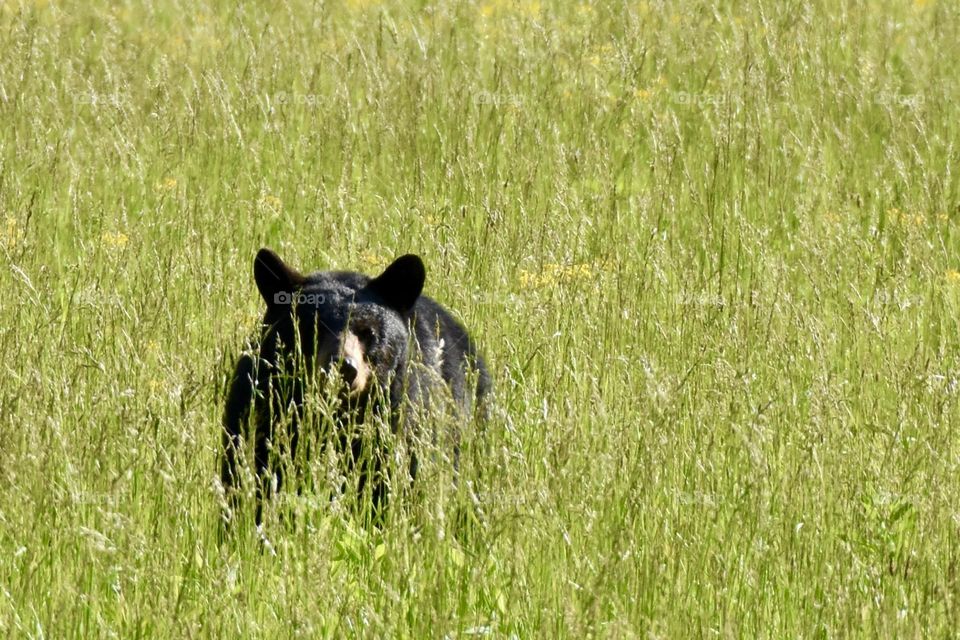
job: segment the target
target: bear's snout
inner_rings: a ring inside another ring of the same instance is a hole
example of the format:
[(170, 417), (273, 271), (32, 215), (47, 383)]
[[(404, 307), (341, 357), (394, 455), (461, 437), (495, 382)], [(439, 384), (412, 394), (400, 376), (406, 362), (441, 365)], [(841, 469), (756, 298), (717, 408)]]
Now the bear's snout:
[(330, 362), (328, 370), (332, 372), (336, 371), (348, 388), (351, 396), (361, 395), (367, 388), (371, 375), (363, 344), (352, 331), (347, 331), (342, 334), (339, 351)]

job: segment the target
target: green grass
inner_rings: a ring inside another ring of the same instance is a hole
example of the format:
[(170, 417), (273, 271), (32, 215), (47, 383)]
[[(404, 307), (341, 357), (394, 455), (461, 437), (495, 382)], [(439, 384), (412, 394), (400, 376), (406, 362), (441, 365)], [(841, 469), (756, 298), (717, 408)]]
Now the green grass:
[[(614, 2), (352, 1), (232, 7), (210, 2), (6, 2), (0, 8), (0, 634), (6, 637), (744, 637), (949, 636), (960, 623), (960, 185), (958, 181), (960, 14), (952, 2)], [(419, 252), (428, 266), (427, 292), (453, 309), (477, 337), (495, 376), (498, 411), (465, 467), (461, 485), (430, 481), (377, 533), (316, 499), (305, 517), (267, 523), (273, 553), (263, 552), (252, 529), (221, 542), (217, 464), (223, 379), (260, 313), (251, 260), (264, 244), (302, 268), (377, 270), (401, 253)], [(480, 522), (461, 531), (453, 514), (476, 499)]]

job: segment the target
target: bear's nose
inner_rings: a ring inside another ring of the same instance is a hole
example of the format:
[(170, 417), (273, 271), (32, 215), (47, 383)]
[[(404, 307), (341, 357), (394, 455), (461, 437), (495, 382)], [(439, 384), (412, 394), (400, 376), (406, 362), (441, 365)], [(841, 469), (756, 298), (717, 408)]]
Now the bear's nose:
[(356, 379), (358, 372), (356, 364), (352, 358), (348, 356), (349, 357), (344, 357), (340, 363), (340, 375), (348, 385), (352, 385)]

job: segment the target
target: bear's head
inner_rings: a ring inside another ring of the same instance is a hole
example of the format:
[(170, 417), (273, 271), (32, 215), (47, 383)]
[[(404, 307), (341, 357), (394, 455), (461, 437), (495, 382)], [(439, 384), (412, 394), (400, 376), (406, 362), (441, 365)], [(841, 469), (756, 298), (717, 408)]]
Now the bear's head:
[(404, 365), (408, 356), (409, 328), (410, 316), (423, 288), (425, 277), (424, 265), (419, 257), (408, 254), (397, 259), (374, 279), (354, 272), (318, 272), (305, 275), (283, 262), (271, 249), (259, 250), (254, 263), (254, 275), (259, 290), (267, 305), (264, 324), (275, 330), (284, 348), (290, 352), (298, 349), (307, 365), (326, 374), (338, 373), (352, 398), (363, 396), (378, 383), (384, 383)]

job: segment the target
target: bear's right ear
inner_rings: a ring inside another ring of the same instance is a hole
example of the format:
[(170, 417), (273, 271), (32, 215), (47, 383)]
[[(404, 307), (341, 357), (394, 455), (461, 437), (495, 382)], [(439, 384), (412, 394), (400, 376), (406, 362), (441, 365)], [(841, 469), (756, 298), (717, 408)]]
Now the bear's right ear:
[(296, 270), (290, 267), (275, 253), (269, 249), (261, 248), (254, 261), (254, 277), (261, 294), (268, 306), (289, 304), (293, 293), (305, 283), (305, 277)]
[(380, 296), (387, 305), (402, 314), (406, 314), (413, 308), (423, 289), (425, 278), (425, 268), (422, 261), (417, 255), (407, 254), (397, 259), (367, 285), (368, 289)]

